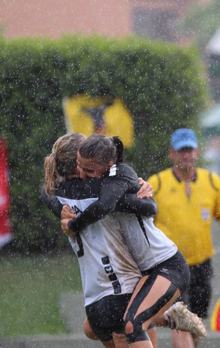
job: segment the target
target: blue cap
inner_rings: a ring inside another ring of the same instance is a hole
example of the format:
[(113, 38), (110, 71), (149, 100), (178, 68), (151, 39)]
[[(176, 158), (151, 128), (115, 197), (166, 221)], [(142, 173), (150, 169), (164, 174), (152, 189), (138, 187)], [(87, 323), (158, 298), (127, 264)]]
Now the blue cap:
[(193, 130), (184, 128), (179, 128), (181, 129), (178, 129), (172, 134), (171, 139), (171, 147), (175, 150), (177, 151), (185, 147), (190, 147), (195, 149), (198, 148), (198, 141), (195, 133)]

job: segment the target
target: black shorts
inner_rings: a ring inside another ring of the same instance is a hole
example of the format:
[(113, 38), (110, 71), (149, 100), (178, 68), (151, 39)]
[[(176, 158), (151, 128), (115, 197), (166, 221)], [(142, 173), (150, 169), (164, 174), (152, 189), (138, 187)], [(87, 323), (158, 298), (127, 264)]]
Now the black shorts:
[(183, 256), (178, 250), (177, 252), (174, 256), (163, 262), (157, 265), (151, 269), (143, 272), (142, 273), (143, 276), (147, 275), (152, 274), (160, 275), (170, 280), (172, 284), (176, 286), (181, 292), (182, 293), (186, 290), (189, 285), (189, 281), (190, 277), (189, 268), (184, 257)]
[(89, 323), (93, 331), (98, 338), (102, 341), (107, 341), (112, 339), (112, 332), (121, 333), (125, 333), (124, 328), (124, 322), (123, 317), (129, 302), (132, 294), (123, 294), (121, 295), (113, 295), (107, 296), (96, 302), (90, 305), (86, 306), (86, 312)]
[[(107, 341), (112, 339), (112, 332), (118, 333), (125, 334), (124, 323), (123, 317), (129, 302), (132, 294), (123, 294), (121, 295), (113, 295), (107, 296), (98, 301), (87, 306), (85, 308), (88, 320), (94, 334), (102, 341)], [(155, 323), (150, 323), (149, 329), (156, 327)]]
[(213, 268), (211, 259), (207, 259), (204, 263), (189, 267), (190, 273), (190, 283), (188, 288), (181, 296), (177, 301), (183, 301), (193, 313), (196, 313), (199, 317), (203, 318), (207, 318), (208, 314), (208, 308), (210, 303), (211, 295), (211, 284), (213, 273)]

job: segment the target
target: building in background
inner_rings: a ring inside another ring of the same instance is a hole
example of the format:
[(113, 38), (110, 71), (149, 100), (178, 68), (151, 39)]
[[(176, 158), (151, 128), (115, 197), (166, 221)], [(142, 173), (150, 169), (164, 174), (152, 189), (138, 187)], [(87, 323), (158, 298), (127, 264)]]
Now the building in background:
[[(217, 103), (220, 103), (220, 26), (216, 31), (215, 33), (208, 43), (205, 51), (207, 59), (207, 63), (209, 71), (209, 73), (210, 91), (214, 101)], [(220, 113), (219, 115), (219, 121), (220, 119)]]
[[(178, 23), (182, 16), (192, 7), (193, 0), (110, 0), (106, 1), (100, 0), (85, 0), (81, 1), (77, 0), (40, 0), (36, 1), (32, 0), (8, 0), (6, 1), (0, 1), (0, 27), (2, 28), (4, 37), (8, 38), (23, 37), (31, 36), (57, 38), (65, 34), (84, 33), (87, 35), (91, 35), (95, 33), (109, 37), (122, 37), (133, 34), (144, 35), (153, 39), (162, 39), (166, 41), (184, 44), (184, 38), (180, 37), (178, 30)], [(202, 5), (210, 1), (208, 0), (201, 0)]]
[[(188, 44), (189, 40), (182, 36), (178, 28), (182, 19), (195, 3), (200, 3), (203, 7), (212, 1), (210, 0), (111, 0), (106, 1), (102, 0), (40, 0), (36, 1), (32, 0), (0, 0), (0, 31), (6, 39), (10, 39), (18, 37), (48, 37), (53, 39), (61, 37), (66, 34), (75, 34), (82, 33), (86, 35), (90, 35), (97, 34), (109, 37), (115, 37), (122, 38), (129, 35), (135, 34), (153, 39), (161, 39), (167, 42), (172, 42), (184, 46)], [(207, 63), (209, 70), (210, 93), (214, 102), (220, 103), (220, 33), (219, 29), (206, 47)], [(205, 153), (206, 159), (210, 163), (210, 167), (215, 165), (215, 170), (220, 174), (220, 139), (220, 134), (216, 132), (215, 124), (209, 121), (215, 134), (211, 134), (210, 127), (205, 124), (203, 118), (201, 126), (204, 137), (205, 146), (207, 150)], [(207, 110), (204, 117), (210, 119), (208, 114), (212, 114), (212, 109)], [(220, 120), (219, 103), (217, 109), (218, 116)]]
[(201, 131), (203, 138), (203, 145), (204, 149), (203, 154), (204, 160), (205, 158), (207, 168), (211, 171), (213, 171), (220, 175), (220, 104), (216, 103), (207, 110), (202, 113), (200, 119)]

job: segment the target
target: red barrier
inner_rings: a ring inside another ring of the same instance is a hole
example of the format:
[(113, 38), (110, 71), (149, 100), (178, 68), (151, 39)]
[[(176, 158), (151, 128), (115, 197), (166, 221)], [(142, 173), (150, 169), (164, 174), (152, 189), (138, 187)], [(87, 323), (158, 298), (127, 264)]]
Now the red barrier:
[(10, 194), (9, 190), (8, 169), (8, 156), (6, 142), (4, 138), (1, 138), (0, 141), (0, 248), (4, 246), (7, 243), (11, 241), (12, 237), (12, 232), (9, 213), (10, 209)]

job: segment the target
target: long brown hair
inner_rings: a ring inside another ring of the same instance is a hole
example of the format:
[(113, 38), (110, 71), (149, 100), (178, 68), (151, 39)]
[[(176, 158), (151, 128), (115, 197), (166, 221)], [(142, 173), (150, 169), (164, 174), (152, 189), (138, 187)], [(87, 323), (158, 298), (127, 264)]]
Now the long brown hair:
[(45, 183), (45, 189), (47, 194), (51, 196), (52, 189), (57, 189), (63, 177), (64, 177), (76, 174), (76, 169), (77, 163), (76, 165), (77, 154), (79, 146), (86, 138), (82, 133), (76, 133), (68, 133), (64, 135), (57, 139), (57, 140), (54, 144), (52, 149), (52, 153), (46, 157), (44, 161)]

